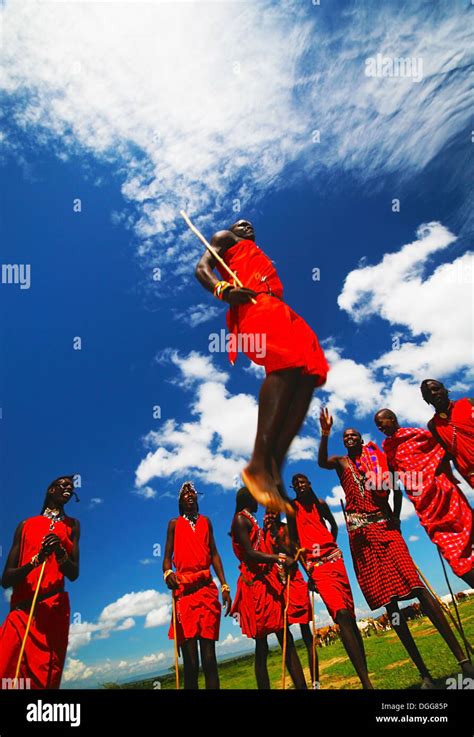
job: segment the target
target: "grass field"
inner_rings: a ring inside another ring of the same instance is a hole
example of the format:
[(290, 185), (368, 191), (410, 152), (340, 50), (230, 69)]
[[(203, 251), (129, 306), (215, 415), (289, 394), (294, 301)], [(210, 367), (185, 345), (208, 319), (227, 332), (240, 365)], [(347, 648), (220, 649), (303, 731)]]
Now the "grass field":
[[(375, 689), (407, 689), (419, 687), (420, 679), (417, 671), (395, 633), (393, 630), (364, 639), (370, 675)], [(425, 661), (439, 688), (446, 688), (446, 677), (457, 675), (460, 671), (455, 659), (429, 620), (425, 617), (409, 623), (410, 628)], [(337, 642), (327, 647), (318, 648), (320, 667), (320, 683), (322, 689), (359, 689), (360, 684), (341, 642)], [(219, 663), (221, 689), (256, 689), (253, 667), (253, 654)], [(103, 684), (104, 688), (153, 689), (159, 680), (161, 689), (175, 689), (174, 668), (169, 675), (163, 675), (123, 685), (111, 683)], [(474, 600), (458, 604), (468, 641), (474, 645)], [(268, 665), (272, 689), (281, 688), (281, 649), (272, 649), (269, 654)], [(310, 679), (306, 650), (301, 640), (296, 645), (309, 685)], [(291, 681), (288, 677), (286, 688), (293, 688)], [(205, 686), (200, 675), (200, 689)], [(182, 688), (182, 671), (180, 676)]]

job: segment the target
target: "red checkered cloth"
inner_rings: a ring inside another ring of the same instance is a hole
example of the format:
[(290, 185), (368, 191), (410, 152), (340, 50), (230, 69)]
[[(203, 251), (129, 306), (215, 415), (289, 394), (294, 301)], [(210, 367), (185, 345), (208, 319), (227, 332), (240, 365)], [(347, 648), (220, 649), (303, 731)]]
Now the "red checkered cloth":
[(361, 516), (379, 514), (379, 519), (353, 530), (349, 530), (349, 539), (355, 572), (361, 589), (371, 610), (389, 604), (392, 600), (409, 599), (417, 595), (415, 589), (423, 587), (410, 554), (401, 534), (381, 513), (381, 505), (375, 502), (376, 491), (364, 488), (355, 465), (349, 462), (341, 477), (341, 484), (345, 492), (348, 520), (353, 512)]
[(421, 428), (400, 428), (393, 436), (385, 439), (383, 445), (390, 466), (395, 471), (411, 474), (411, 483), (405, 486), (406, 494), (413, 503), (420, 522), (432, 541), (436, 544), (456, 575), (463, 576), (474, 568), (474, 559), (473, 511), (461, 489), (443, 472), (436, 474), (446, 453), (429, 431)]
[(439, 414), (435, 414), (432, 419), (435, 428), (442, 442), (454, 459), (455, 466), (466, 481), (474, 488), (474, 407), (468, 398), (463, 398), (450, 403), (450, 408), (447, 417), (443, 417)]

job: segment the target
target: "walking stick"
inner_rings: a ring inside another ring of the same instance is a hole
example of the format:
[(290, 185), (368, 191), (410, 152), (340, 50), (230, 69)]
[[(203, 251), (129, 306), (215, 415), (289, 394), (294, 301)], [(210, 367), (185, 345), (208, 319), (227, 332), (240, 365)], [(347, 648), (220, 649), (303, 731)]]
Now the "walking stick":
[(311, 591), (311, 600), (312, 622), (312, 685), (313, 689), (317, 688), (316, 683), (319, 687), (319, 658), (317, 653), (316, 638), (316, 631), (314, 613), (314, 591)]
[[(421, 571), (415, 563), (415, 567), (420, 577), (423, 581), (431, 594), (437, 601), (441, 607), (446, 613), (448, 615), (459, 634), (463, 637), (458, 624), (456, 620), (453, 616), (448, 606), (437, 595)], [(469, 642), (467, 642), (464, 637), (463, 640), (469, 652), (473, 653), (473, 649)]]
[(284, 626), (283, 635), (282, 658), (282, 685), (281, 687), (284, 691), (286, 688), (286, 662), (287, 640), (287, 614), (289, 605), (290, 591), (290, 576), (288, 573), (287, 577), (286, 588), (286, 598), (284, 612)]
[[(211, 254), (229, 274), (232, 278), (237, 286), (243, 288), (243, 284), (237, 276), (229, 267), (222, 258), (210, 244), (197, 228), (193, 224), (184, 210), (180, 210), (180, 214), (183, 218), (188, 226), (197, 237), (199, 238), (206, 248)], [(257, 304), (256, 300), (253, 297), (251, 300), (253, 304)]]
[(18, 678), (27, 638), (28, 636), (39, 591), (44, 572), (47, 559), (45, 559), (42, 564), (39, 575), (34, 595), (31, 606), (26, 628), (21, 647), (18, 659), (14, 678), (15, 688), (18, 688), (17, 681)]
[(174, 650), (175, 673), (176, 685), (176, 690), (179, 690), (179, 666), (178, 657), (179, 659), (178, 650), (177, 634), (176, 623), (176, 603), (174, 591), (172, 593), (172, 614), (173, 628)]
[(445, 565), (443, 558), (438, 547), (438, 552), (448, 589), (451, 596), (452, 602), (454, 606), (459, 627), (458, 631), (460, 632), (464, 644), (466, 649), (466, 653), (468, 661), (472, 664), (472, 661), (470, 656), (470, 652), (472, 652), (472, 648), (466, 637), (462, 624), (457, 603), (450, 584)]

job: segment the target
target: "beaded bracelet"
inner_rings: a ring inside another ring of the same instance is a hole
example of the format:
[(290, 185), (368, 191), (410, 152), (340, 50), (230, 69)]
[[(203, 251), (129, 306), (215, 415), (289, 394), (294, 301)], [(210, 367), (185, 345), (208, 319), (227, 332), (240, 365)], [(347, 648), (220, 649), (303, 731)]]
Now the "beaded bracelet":
[(226, 290), (231, 289), (232, 285), (228, 282), (222, 280), (217, 282), (214, 288), (213, 292), (214, 296), (221, 300), (223, 300), (223, 296)]

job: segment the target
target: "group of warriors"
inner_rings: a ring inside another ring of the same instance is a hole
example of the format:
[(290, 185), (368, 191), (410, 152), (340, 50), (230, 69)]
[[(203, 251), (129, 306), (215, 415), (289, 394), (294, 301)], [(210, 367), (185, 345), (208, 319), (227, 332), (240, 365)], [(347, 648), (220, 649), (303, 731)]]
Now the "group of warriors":
[[(316, 496), (306, 475), (298, 473), (291, 479), (296, 498), (289, 498), (282, 476), (287, 452), (305, 420), (315, 389), (324, 385), (329, 367), (317, 337), (307, 323), (283, 301), (283, 286), (271, 259), (255, 244), (255, 230), (250, 222), (242, 219), (226, 230), (216, 233), (204, 253), (195, 270), (201, 285), (229, 306), (227, 325), (232, 336), (265, 334), (265, 352), (253, 351), (251, 341), (245, 352), (249, 359), (265, 368), (266, 375), (260, 390), (256, 436), (251, 459), (241, 474), (245, 485), (238, 493), (231, 527), (232, 545), (240, 571), (233, 603), (209, 518), (199, 514), (196, 490), (191, 482), (184, 483), (179, 494), (179, 517), (169, 523), (163, 564), (165, 584), (172, 592), (174, 614), (170, 632), (183, 657), (185, 688), (197, 688), (200, 656), (207, 689), (220, 687), (215, 648), (219, 635), (221, 605), (211, 571), (211, 565), (220, 584), (225, 614), (235, 616), (244, 635), (255, 640), (255, 674), (258, 688), (269, 689), (267, 636), (274, 633), (284, 649), (286, 667), (296, 689), (308, 687), (289, 626), (298, 623), (307, 649), (313, 684), (318, 681), (311, 624), (313, 614), (308, 591), (320, 594), (364, 689), (372, 688), (361, 634), (357, 625), (353, 597), (342, 554), (337, 544), (338, 526), (327, 504)], [(429, 379), (421, 383), (422, 396), (436, 411), (427, 428), (400, 428), (395, 413), (385, 408), (376, 413), (375, 424), (386, 437), (380, 450), (374, 442), (363, 443), (360, 431), (350, 427), (343, 432), (344, 456), (329, 456), (328, 444), (333, 422), (327, 409), (322, 411), (318, 465), (337, 472), (345, 497), (344, 511), (355, 574), (370, 609), (385, 607), (391, 623), (421, 675), (423, 688), (433, 687), (432, 679), (398, 605), (400, 601), (416, 597), (466, 675), (474, 672), (444, 615), (443, 609), (422, 581), (400, 532), (401, 482), (427, 534), (457, 576), (474, 586), (473, 513), (450, 465), (474, 488), (474, 438), (473, 399), (451, 400), (443, 383)], [(62, 476), (49, 485), (41, 514), (19, 523), (2, 577), (2, 586), (12, 588), (10, 611), (0, 631), (0, 686), (26, 680), (31, 688), (59, 688), (67, 647), (70, 611), (63, 579), (75, 580), (79, 573), (79, 522), (65, 514), (64, 507), (74, 493), (73, 476)], [(254, 517), (259, 504), (266, 509), (263, 529)], [(237, 356), (235, 350), (228, 356), (234, 365)]]

